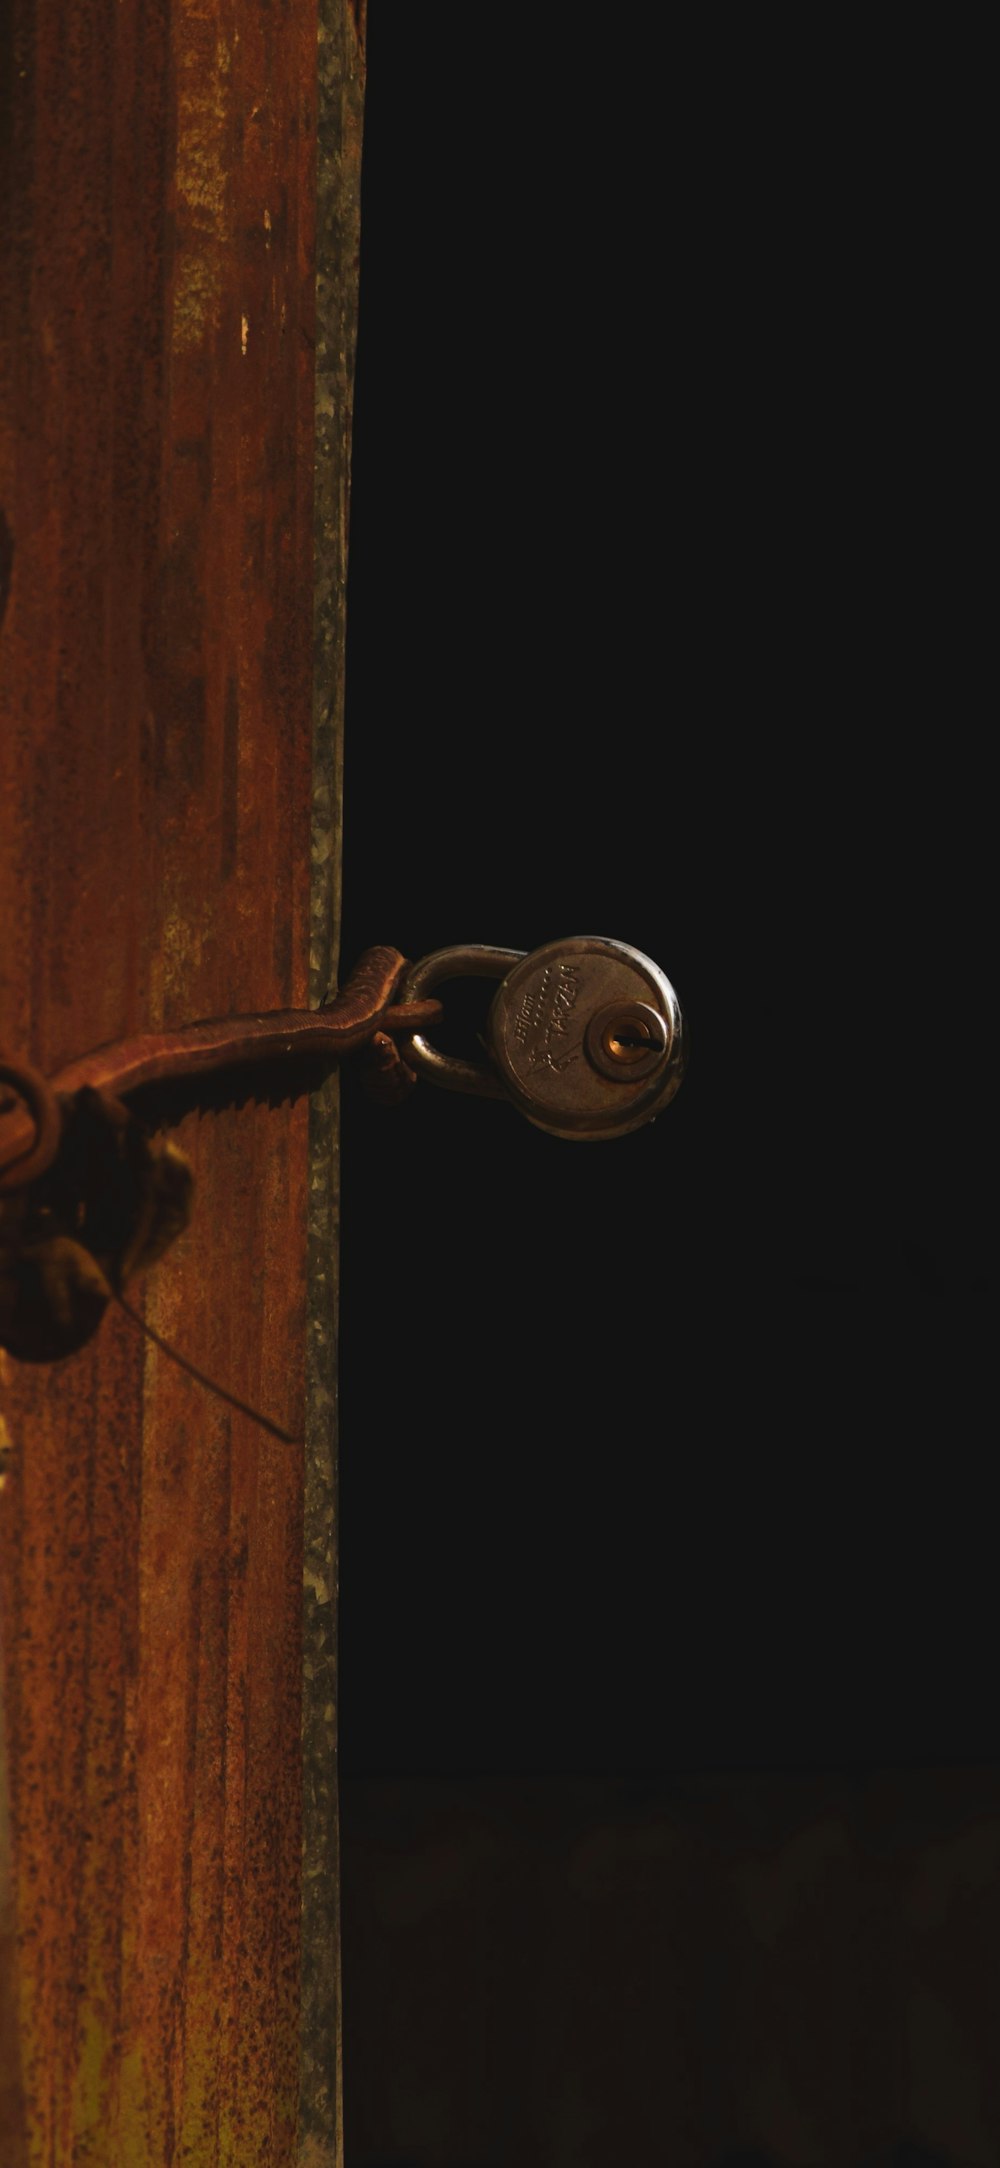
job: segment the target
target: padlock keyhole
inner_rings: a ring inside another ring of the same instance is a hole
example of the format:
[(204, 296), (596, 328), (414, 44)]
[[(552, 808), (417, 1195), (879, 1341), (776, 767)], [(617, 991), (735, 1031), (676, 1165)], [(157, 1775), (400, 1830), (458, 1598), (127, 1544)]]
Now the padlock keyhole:
[(620, 1030), (612, 1030), (605, 1035), (604, 1043), (607, 1051), (613, 1059), (619, 1059), (627, 1063), (642, 1055), (648, 1048), (651, 1042), (651, 1035), (647, 1028), (631, 1024)]
[(648, 1004), (625, 1000), (609, 1004), (592, 1018), (585, 1035), (585, 1049), (592, 1066), (611, 1081), (633, 1083), (657, 1069), (667, 1052), (668, 1032), (664, 1019)]

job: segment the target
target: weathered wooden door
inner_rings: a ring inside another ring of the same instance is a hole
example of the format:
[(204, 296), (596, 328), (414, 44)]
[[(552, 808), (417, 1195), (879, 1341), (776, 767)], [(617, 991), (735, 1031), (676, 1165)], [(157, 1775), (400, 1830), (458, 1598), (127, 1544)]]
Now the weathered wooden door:
[[(81, 0), (69, 12), (15, 0), (3, 13), (3, 233), (0, 251), (0, 678), (0, 1047), (47, 1070), (120, 1035), (222, 1013), (301, 1005), (327, 990), (337, 955), (340, 699), (363, 56), (363, 5), (311, 0)], [(253, 1099), (189, 1113), (177, 1138), (196, 1171), (194, 1223), (145, 1288), (146, 1318), (197, 1363), (301, 1438), (287, 1446), (215, 1401), (116, 1313), (80, 1354), (40, 1367), (2, 1358), (0, 1581), (10, 1847), (0, 1811), (0, 2107), (3, 2161), (127, 2168), (339, 2159), (335, 1776), (334, 1096), (318, 1101)]]

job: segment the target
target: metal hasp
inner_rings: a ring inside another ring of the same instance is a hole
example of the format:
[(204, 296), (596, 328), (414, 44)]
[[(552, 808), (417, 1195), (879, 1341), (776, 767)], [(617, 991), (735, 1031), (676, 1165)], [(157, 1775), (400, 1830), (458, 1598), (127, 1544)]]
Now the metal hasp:
[(409, 1067), (446, 1088), (510, 1101), (536, 1126), (567, 1140), (588, 1141), (621, 1136), (653, 1120), (674, 1097), (684, 1074), (688, 1035), (675, 991), (661, 969), (629, 944), (599, 936), (579, 936), (550, 942), (530, 953), (469, 945), (437, 951), (412, 968), (400, 991), (403, 1002), (421, 1000), (445, 981), (479, 976), (501, 980), (489, 1011), (485, 1045), (489, 1060), (481, 1065), (444, 1055), (423, 1034), (413, 1034), (400, 1049)]

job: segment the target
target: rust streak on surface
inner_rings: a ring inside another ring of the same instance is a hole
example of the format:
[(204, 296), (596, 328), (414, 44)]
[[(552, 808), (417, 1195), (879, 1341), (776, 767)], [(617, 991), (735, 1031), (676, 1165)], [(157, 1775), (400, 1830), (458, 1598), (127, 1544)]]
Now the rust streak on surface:
[[(0, 574), (0, 1043), (51, 1073), (90, 1046), (204, 1017), (307, 1005), (310, 836), (316, 11), (310, 0), (82, 0), (67, 12), (11, 0), (0, 33), (7, 88), (0, 155)], [(94, 1344), (50, 1368), (4, 1365), (3, 1411), (17, 1445), (0, 1499), (0, 1597), (19, 1967), (17, 2023), (33, 2164), (277, 2167), (295, 2160), (300, 1929), (302, 1456), (218, 1405), (114, 1315)], [(188, 1115), (177, 1135), (198, 1181), (195, 1223), (146, 1285), (146, 1316), (203, 1368), (303, 1433), (307, 1102)]]

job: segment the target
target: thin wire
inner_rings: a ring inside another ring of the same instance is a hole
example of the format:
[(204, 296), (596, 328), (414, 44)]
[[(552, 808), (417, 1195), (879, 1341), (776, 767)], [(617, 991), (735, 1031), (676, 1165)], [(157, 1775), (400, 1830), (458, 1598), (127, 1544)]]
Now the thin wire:
[(217, 1383), (161, 1336), (131, 1305), (120, 1293), (115, 1298), (120, 1307), (145, 1336), (197, 1382), (233, 1408), (249, 1417), (266, 1431), (286, 1443), (299, 1445), (305, 1442), (301, 1436), (289, 1432), (262, 1414), (250, 1404)]

